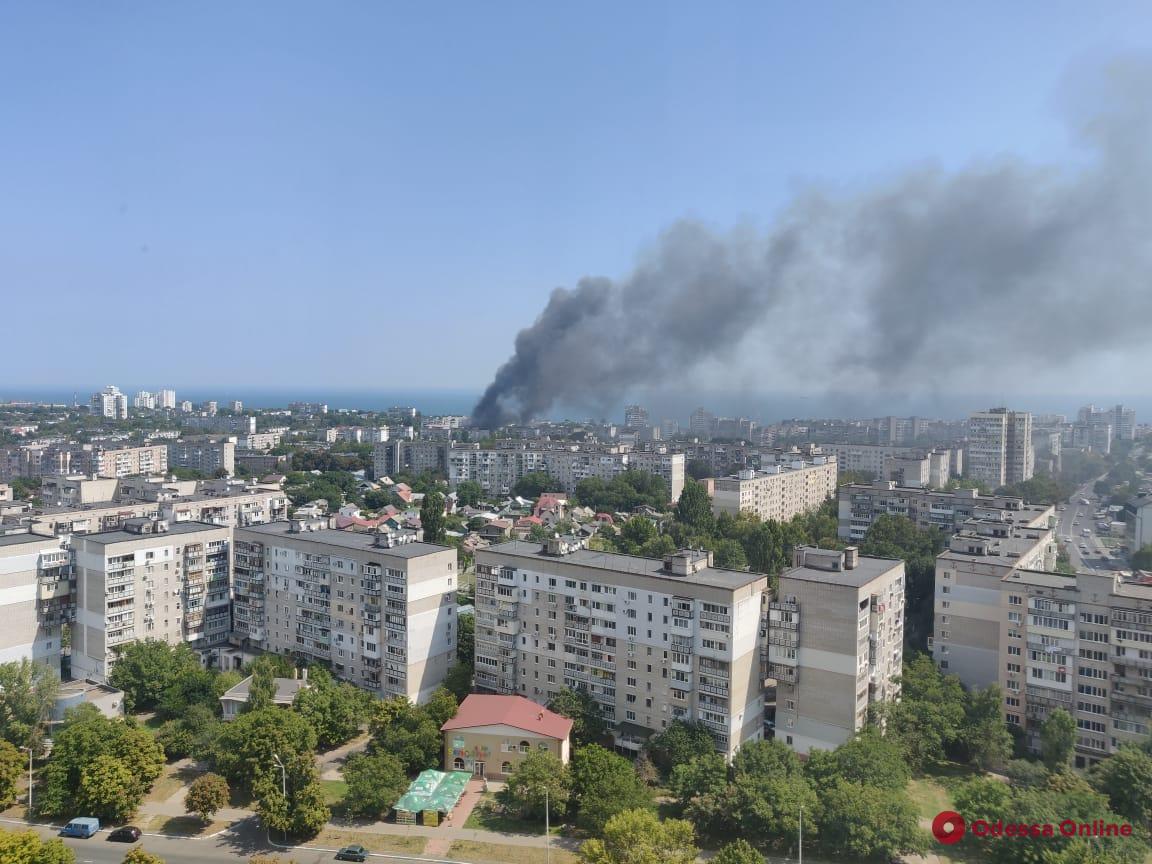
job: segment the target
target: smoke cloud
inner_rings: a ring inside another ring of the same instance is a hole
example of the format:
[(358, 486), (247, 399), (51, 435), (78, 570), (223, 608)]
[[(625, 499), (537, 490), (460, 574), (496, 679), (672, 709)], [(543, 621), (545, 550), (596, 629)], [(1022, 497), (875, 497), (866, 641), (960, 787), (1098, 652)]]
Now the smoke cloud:
[(796, 378), (841, 384), (847, 375), (860, 386), (919, 389), (937, 387), (943, 378), (996, 385), (1103, 350), (1146, 346), (1152, 337), (1152, 68), (1148, 64), (1117, 64), (1077, 91), (1084, 110), (1070, 110), (1070, 127), (1089, 157), (1076, 167), (1038, 166), (1007, 158), (973, 165), (963, 171), (916, 170), (853, 196), (810, 191), (798, 197), (766, 233), (747, 228), (721, 234), (695, 222), (679, 222), (667, 230), (624, 280), (584, 278), (572, 289), (556, 288), (536, 322), (517, 335), (514, 354), (499, 370), (473, 411), (473, 423), (488, 428), (545, 414), (556, 404), (597, 409), (619, 404), (627, 394), (676, 382), (706, 366), (753, 363), (767, 382)]

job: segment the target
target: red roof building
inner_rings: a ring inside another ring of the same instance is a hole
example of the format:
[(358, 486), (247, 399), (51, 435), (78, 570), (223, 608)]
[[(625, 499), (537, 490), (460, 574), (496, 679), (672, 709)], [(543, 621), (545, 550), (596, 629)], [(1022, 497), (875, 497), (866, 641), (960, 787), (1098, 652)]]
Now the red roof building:
[(521, 696), (472, 694), (465, 698), (454, 717), (443, 725), (446, 770), (468, 770), (476, 775), (495, 780), (506, 780), (528, 753), (535, 751), (553, 752), (564, 764), (569, 761), (572, 720), (555, 713)]

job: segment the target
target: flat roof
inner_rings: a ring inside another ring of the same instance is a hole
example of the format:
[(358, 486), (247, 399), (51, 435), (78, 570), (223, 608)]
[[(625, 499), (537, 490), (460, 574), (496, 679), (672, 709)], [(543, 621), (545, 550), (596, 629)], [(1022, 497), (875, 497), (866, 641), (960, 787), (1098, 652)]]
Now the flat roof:
[(857, 565), (853, 568), (845, 570), (827, 570), (809, 566), (794, 567), (786, 570), (781, 574), (780, 579), (793, 579), (801, 581), (829, 584), (843, 587), (860, 588), (905, 563), (901, 559), (881, 558), (866, 556), (859, 556)]
[(15, 533), (13, 534), (4, 534), (0, 535), (0, 547), (17, 545), (27, 543), (31, 543), (43, 541), (59, 543), (59, 537), (30, 533)]
[(543, 544), (525, 541), (514, 540), (475, 550), (478, 554), (494, 552), (521, 558), (571, 564), (616, 573), (624, 573), (654, 578), (676, 583), (696, 584), (734, 590), (767, 578), (766, 574), (754, 573), (710, 567), (703, 568), (691, 575), (679, 576), (666, 572), (662, 560), (586, 549), (578, 549), (563, 555), (550, 555), (543, 551)]
[(169, 523), (166, 531), (139, 533), (118, 529), (81, 535), (84, 542), (93, 542), (104, 545), (152, 539), (162, 539), (168, 536), (189, 534), (212, 530), (231, 531), (228, 526), (215, 525), (210, 523), (192, 521)]
[(360, 550), (369, 550), (384, 555), (403, 558), (415, 558), (447, 550), (453, 547), (423, 542), (413, 542), (399, 543), (391, 547), (376, 546), (377, 533), (373, 532), (354, 532), (327, 528), (294, 532), (290, 530), (291, 523), (287, 520), (236, 528), (237, 532), (241, 531), (275, 537), (294, 539), (342, 548)]

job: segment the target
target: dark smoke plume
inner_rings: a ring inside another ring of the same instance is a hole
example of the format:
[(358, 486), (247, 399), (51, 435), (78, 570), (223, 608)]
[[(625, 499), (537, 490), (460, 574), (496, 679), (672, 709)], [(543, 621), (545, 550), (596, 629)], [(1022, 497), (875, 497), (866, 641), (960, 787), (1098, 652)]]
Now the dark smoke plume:
[(752, 358), (763, 363), (765, 380), (815, 374), (827, 384), (845, 372), (874, 386), (913, 389), (933, 386), (944, 373), (990, 383), (1026, 378), (1030, 369), (1046, 368), (1107, 347), (1133, 348), (1152, 339), (1152, 66), (1111, 66), (1100, 87), (1079, 92), (1092, 109), (1073, 113), (1072, 127), (1091, 157), (1078, 169), (1032, 166), (1008, 158), (959, 171), (918, 170), (862, 194), (844, 197), (809, 192), (794, 202), (767, 234), (746, 230), (719, 235), (694, 222), (676, 223), (623, 281), (586, 277), (572, 290), (557, 288), (535, 324), (517, 334), (514, 357), (502, 366), (473, 411), (473, 423), (486, 429), (543, 414), (556, 404), (597, 408), (618, 403), (628, 393), (676, 382), (705, 364)]

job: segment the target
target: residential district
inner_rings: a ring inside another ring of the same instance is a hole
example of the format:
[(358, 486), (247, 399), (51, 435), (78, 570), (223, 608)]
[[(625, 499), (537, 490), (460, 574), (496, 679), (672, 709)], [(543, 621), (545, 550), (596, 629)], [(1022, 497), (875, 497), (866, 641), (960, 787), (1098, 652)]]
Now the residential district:
[[(628, 405), (620, 422), (543, 422), (481, 430), (463, 416), (428, 416), (411, 406), (369, 412), (294, 402), (281, 409), (246, 410), (241, 401), (190, 403), (168, 388), (129, 396), (110, 385), (81, 403), (0, 403), (0, 807), (0, 862), (313, 861), (394, 856), (488, 862), (690, 862), (700, 855), (725, 864), (812, 857), (827, 861), (1145, 861), (1152, 794), (1152, 455), (1132, 409), (1086, 405), (1072, 418), (994, 407), (965, 418), (792, 419), (768, 424), (694, 410), (685, 425)], [(1042, 849), (1001, 835), (938, 843), (942, 810), (985, 823), (1072, 821)], [(1099, 821), (1120, 832), (1078, 830)]]

